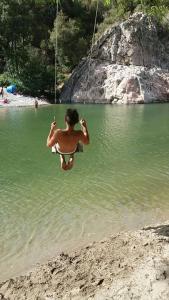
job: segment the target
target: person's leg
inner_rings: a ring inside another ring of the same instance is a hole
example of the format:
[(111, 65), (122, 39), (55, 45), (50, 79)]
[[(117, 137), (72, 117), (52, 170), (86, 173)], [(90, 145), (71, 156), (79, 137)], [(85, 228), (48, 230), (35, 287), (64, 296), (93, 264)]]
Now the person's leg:
[(66, 163), (66, 162), (65, 158), (63, 154), (60, 154), (60, 156), (61, 168), (64, 170), (68, 170), (69, 169), (67, 164)]
[(68, 165), (70, 170), (73, 166), (74, 164), (74, 154), (71, 154), (69, 158)]

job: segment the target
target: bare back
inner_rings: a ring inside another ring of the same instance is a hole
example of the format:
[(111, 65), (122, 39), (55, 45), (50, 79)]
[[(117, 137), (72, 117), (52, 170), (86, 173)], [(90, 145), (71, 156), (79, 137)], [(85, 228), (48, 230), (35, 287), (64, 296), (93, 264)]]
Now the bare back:
[(57, 142), (59, 146), (59, 150), (64, 153), (74, 152), (76, 150), (78, 142), (81, 140), (82, 140), (82, 136), (83, 134), (81, 130), (77, 130), (71, 129), (72, 130), (67, 129), (63, 130), (61, 129), (57, 129), (55, 134), (56, 140), (56, 144)]

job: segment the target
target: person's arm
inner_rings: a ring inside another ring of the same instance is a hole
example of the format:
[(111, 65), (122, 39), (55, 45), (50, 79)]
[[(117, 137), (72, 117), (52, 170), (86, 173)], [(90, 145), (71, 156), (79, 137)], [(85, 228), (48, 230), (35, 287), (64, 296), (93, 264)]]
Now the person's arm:
[(81, 129), (82, 129), (81, 134), (80, 140), (85, 144), (89, 144), (90, 141), (89, 136), (88, 130), (87, 128), (87, 124), (85, 120), (83, 118), (81, 121), (80, 119)]
[(56, 122), (52, 122), (51, 125), (51, 126), (48, 137), (47, 138), (47, 147), (51, 147), (55, 145), (56, 141)]

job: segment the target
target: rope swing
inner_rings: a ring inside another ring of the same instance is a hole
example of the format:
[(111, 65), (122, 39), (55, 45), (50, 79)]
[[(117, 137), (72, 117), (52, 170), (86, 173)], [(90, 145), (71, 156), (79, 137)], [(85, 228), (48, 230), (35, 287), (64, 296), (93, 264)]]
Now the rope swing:
[(96, 12), (95, 16), (94, 25), (92, 38), (91, 49), (90, 47), (89, 57), (88, 72), (87, 80), (88, 82), (90, 71), (91, 61), (91, 57), (93, 52), (93, 48), (95, 41), (95, 36), (97, 21), (98, 10), (99, 4), (99, 0), (97, 0), (96, 5)]
[[(55, 72), (54, 93), (54, 99), (55, 105), (57, 102), (56, 96), (57, 92), (57, 80), (58, 62), (58, 21), (59, 5), (59, 1), (61, 0), (55, 0), (56, 13), (55, 24)], [(92, 40), (90, 50), (89, 52), (88, 71), (86, 84), (88, 84), (89, 77), (91, 64), (91, 59), (93, 51), (93, 47), (95, 42), (95, 35), (97, 23), (98, 10), (99, 6), (99, 0), (97, 0), (96, 3), (96, 10), (94, 22), (93, 32), (92, 36)]]
[(56, 88), (57, 80), (57, 66), (58, 50), (58, 33), (57, 35), (58, 31), (58, 14), (59, 8), (58, 1), (60, 0), (56, 0), (55, 4), (56, 6), (56, 12), (55, 27), (55, 75), (54, 90), (55, 96), (54, 94), (55, 105), (56, 103), (56, 98), (57, 86)]
[(96, 5), (96, 11), (94, 23), (93, 33), (92, 38), (92, 42), (90, 52), (90, 57), (92, 54), (93, 48), (95, 41), (95, 34), (97, 22), (98, 9), (99, 5), (99, 0), (97, 0)]

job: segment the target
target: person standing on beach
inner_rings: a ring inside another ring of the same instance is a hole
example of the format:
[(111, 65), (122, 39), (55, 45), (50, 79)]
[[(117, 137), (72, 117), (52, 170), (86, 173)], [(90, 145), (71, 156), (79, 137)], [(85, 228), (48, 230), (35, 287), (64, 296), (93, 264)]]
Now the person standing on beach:
[(4, 95), (4, 90), (3, 86), (1, 87), (0, 88), (0, 94), (2, 97), (3, 99)]
[[(61, 129), (57, 128), (56, 122), (52, 122), (49, 134), (47, 138), (47, 147), (53, 147), (53, 145), (56, 149), (56, 152), (60, 154), (60, 158), (61, 168), (66, 171), (72, 169), (72, 168), (74, 164), (74, 154), (77, 150), (78, 143), (81, 142), (86, 145), (89, 144), (89, 135), (86, 122), (84, 119), (80, 120), (81, 128), (81, 130), (76, 130), (74, 129), (75, 125), (79, 122), (79, 116), (77, 111), (78, 110), (69, 108), (66, 112), (65, 117), (66, 128), (65, 129)], [(66, 162), (65, 155), (69, 156), (68, 162)]]
[(39, 100), (35, 99), (35, 107), (37, 110), (38, 106), (38, 101)]

